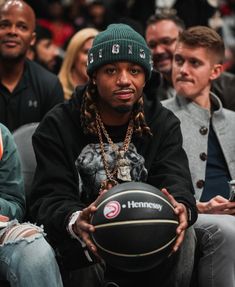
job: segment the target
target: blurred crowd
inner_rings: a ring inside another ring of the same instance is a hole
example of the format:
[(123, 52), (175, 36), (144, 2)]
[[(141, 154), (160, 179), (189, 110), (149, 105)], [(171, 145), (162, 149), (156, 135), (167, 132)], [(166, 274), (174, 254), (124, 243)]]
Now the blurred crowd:
[(140, 0), (43, 0), (37, 1), (31, 0), (27, 0), (36, 13), (37, 20), (37, 24), (45, 30), (38, 29), (37, 33), (38, 39), (42, 38), (41, 33), (45, 33), (46, 28), (51, 34), (51, 45), (47, 42), (47, 56), (51, 59), (47, 59), (50, 63), (50, 68), (54, 73), (58, 74), (67, 49), (68, 43), (74, 34), (84, 28), (94, 28), (100, 31), (104, 30), (108, 24), (121, 22), (128, 24), (141, 34), (144, 35), (147, 19), (153, 14), (168, 11), (178, 15), (184, 22), (186, 27), (198, 25), (206, 25), (216, 30), (223, 37), (226, 47), (226, 59), (224, 65), (224, 69), (235, 74), (235, 0), (148, 0), (148, 3)]

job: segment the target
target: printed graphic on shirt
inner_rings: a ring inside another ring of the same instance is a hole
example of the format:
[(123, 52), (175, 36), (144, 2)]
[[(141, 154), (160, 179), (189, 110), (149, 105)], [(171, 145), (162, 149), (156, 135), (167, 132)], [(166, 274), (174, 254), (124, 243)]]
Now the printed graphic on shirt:
[[(106, 180), (106, 176), (103, 163), (101, 156), (100, 148), (99, 144), (89, 144), (82, 150), (80, 154), (75, 163), (78, 171), (79, 181), (79, 190), (82, 195), (84, 190), (88, 198), (92, 195), (96, 197), (99, 193), (100, 185), (103, 180)], [(130, 173), (132, 181), (140, 181), (145, 182), (147, 179), (147, 170), (144, 165), (144, 158), (140, 155), (138, 153), (133, 143), (131, 143), (128, 150), (125, 155), (125, 157), (130, 163)], [(104, 148), (109, 168), (109, 170), (113, 170), (115, 166), (116, 160), (116, 156), (110, 145), (105, 143)], [(122, 147), (122, 143), (117, 143), (118, 147)]]

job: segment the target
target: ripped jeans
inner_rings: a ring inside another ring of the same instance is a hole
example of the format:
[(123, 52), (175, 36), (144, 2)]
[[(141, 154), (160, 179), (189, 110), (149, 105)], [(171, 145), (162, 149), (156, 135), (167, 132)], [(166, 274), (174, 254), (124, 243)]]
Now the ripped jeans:
[(19, 224), (16, 220), (10, 222), (8, 226), (0, 231), (1, 244), (0, 245), (0, 280), (6, 280), (10, 283), (11, 287), (61, 287), (63, 286), (59, 269), (55, 258), (54, 251), (44, 238), (43, 229), (32, 224), (28, 223)]

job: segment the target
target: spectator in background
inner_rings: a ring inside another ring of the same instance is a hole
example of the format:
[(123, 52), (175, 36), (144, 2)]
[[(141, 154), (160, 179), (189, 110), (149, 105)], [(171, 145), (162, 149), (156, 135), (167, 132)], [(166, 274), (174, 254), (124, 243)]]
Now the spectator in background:
[(27, 52), (30, 46), (34, 45), (35, 41), (35, 15), (31, 7), (23, 1), (13, 1), (7, 0), (0, 9), (0, 99), (0, 121), (12, 131), (27, 123), (35, 122), (39, 122), (48, 111), (56, 104), (63, 101), (63, 91), (60, 83), (57, 77), (39, 65), (31, 61), (26, 58)]
[(87, 9), (88, 15), (87, 25), (91, 27), (93, 27), (101, 31), (105, 29), (107, 25), (107, 10), (104, 1), (99, 0), (95, 0), (88, 4)]
[(76, 31), (80, 31), (79, 30), (87, 27), (87, 7), (86, 0), (82, 0), (78, 1), (74, 1), (67, 6), (66, 12), (66, 16), (69, 22), (72, 23), (75, 28)]
[[(31, 6), (35, 13), (36, 14), (36, 18), (48, 18), (48, 9), (49, 3), (48, 5), (49, 0), (42, 0), (38, 1), (32, 0), (26, 0), (25, 2)], [(3, 1), (5, 0), (1, 0)]]
[(57, 63), (57, 58), (59, 55), (59, 48), (55, 45), (52, 42), (52, 32), (48, 29), (39, 25), (36, 25), (36, 30), (35, 28), (36, 36), (35, 45), (31, 46), (28, 52), (28, 58), (35, 61), (36, 62), (41, 65), (45, 68), (52, 72), (55, 72), (55, 67)]
[(225, 5), (221, 5), (221, 11), (223, 19), (222, 34), (227, 50), (227, 70), (235, 74), (235, 0), (227, 0)]
[(66, 53), (59, 74), (59, 78), (62, 84), (64, 92), (64, 99), (70, 99), (74, 90), (77, 85), (84, 85), (88, 80), (88, 76), (86, 71), (87, 67), (87, 63), (88, 51), (91, 48), (94, 37), (98, 34), (98, 30), (91, 28), (85, 28), (76, 33), (71, 39), (66, 50)]
[(73, 34), (74, 34), (75, 30), (72, 24), (71, 24), (65, 20), (64, 11), (63, 5), (62, 4), (60, 0), (50, 0), (49, 4), (48, 5), (48, 10), (49, 14), (48, 19), (38, 19), (38, 23), (43, 26), (47, 28), (52, 32), (53, 36), (53, 43), (57, 46), (61, 48), (63, 48), (66, 43)]
[(209, 24), (210, 19), (215, 15), (216, 11), (218, 11), (218, 0), (176, 0), (174, 6), (173, 4), (173, 8), (177, 11), (177, 15), (184, 21), (186, 27), (189, 27), (197, 25), (201, 25), (208, 26)]
[(84, 28), (91, 27), (96, 28), (96, 29), (101, 31), (105, 29), (107, 25), (110, 21), (110, 14), (108, 10), (107, 9), (107, 5), (106, 1), (99, 0), (89, 1), (81, 0), (83, 1), (79, 1), (72, 3), (68, 9), (66, 14), (71, 23), (73, 23), (74, 27), (78, 31)]
[(1, 207), (0, 216), (0, 280), (7, 280), (11, 286), (24, 287), (63, 287), (59, 270), (53, 250), (44, 238), (43, 229), (29, 223), (20, 224), (25, 214), (25, 200), (24, 187), (19, 157), (15, 143), (11, 134), (6, 127), (0, 124), (0, 203)]
[(184, 22), (186, 27), (197, 25), (208, 25), (208, 21), (215, 13), (218, 9), (218, 0), (155, 0), (148, 0), (147, 5), (145, 1), (141, 0), (133, 0), (129, 1), (119, 0), (108, 0), (112, 3), (109, 6), (117, 8), (119, 7), (120, 12), (124, 11), (125, 17), (130, 17), (140, 22), (145, 30), (146, 26), (146, 22), (149, 17), (153, 14), (157, 12), (164, 13), (165, 11), (174, 10), (177, 14)]
[[(172, 64), (173, 54), (176, 46), (178, 34), (184, 29), (184, 24), (179, 17), (171, 13), (155, 14), (149, 18), (145, 34), (146, 40), (150, 48), (152, 53), (154, 69), (160, 73), (153, 73), (154, 78), (150, 79), (150, 81), (146, 83), (145, 92), (148, 96), (147, 100), (154, 101), (156, 96), (161, 100), (167, 99), (175, 96), (175, 90), (172, 83), (171, 72), (172, 74)], [(218, 78), (213, 81), (212, 85), (212, 89), (220, 99), (224, 107), (235, 111), (235, 97), (233, 96), (235, 93), (235, 76), (229, 73), (223, 72)]]
[(136, 21), (131, 18), (127, 17), (119, 17), (116, 22), (117, 23), (121, 23), (126, 24), (133, 28), (133, 29), (144, 37), (144, 30), (141, 24), (139, 23), (141, 22)]
[(174, 96), (175, 92), (172, 85), (171, 72), (172, 74), (172, 63), (176, 42), (180, 32), (182, 32), (185, 28), (183, 21), (179, 17), (174, 14), (170, 13), (165, 13), (161, 14), (152, 15), (148, 20), (145, 35), (146, 40), (148, 45), (152, 52), (153, 66), (154, 69), (152, 77), (146, 85), (145, 90), (146, 94), (151, 102), (156, 96), (161, 100), (163, 100)]

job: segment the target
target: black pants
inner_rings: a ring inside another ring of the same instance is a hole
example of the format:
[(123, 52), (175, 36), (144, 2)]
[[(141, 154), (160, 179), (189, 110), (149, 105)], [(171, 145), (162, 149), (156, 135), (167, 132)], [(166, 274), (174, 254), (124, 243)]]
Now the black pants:
[(176, 255), (171, 257), (165, 261), (159, 266), (149, 270), (140, 272), (128, 272), (120, 271), (112, 267), (108, 267), (105, 273), (105, 282), (115, 282), (118, 286), (123, 287), (152, 287), (154, 286), (159, 287), (172, 287), (171, 282), (171, 273), (170, 273), (177, 261), (178, 255)]
[[(118, 270), (110, 266), (105, 267), (101, 264), (97, 264), (81, 269), (76, 269), (72, 271), (66, 270), (61, 270), (65, 287), (132, 287), (189, 287), (193, 270), (196, 241), (195, 233), (193, 227), (187, 230), (184, 241), (178, 252), (169, 258), (160, 265), (152, 269), (141, 272), (126, 272)], [(108, 284), (112, 282), (114, 284)]]
[(173, 255), (166, 260), (160, 265), (152, 269), (142, 272), (126, 272), (120, 271), (111, 267), (107, 267), (105, 274), (105, 282), (115, 282), (118, 286), (123, 287), (189, 287), (193, 270), (194, 262), (194, 256), (195, 252), (196, 240), (195, 234), (193, 228), (190, 228), (186, 233), (184, 241), (181, 247), (178, 252)]

